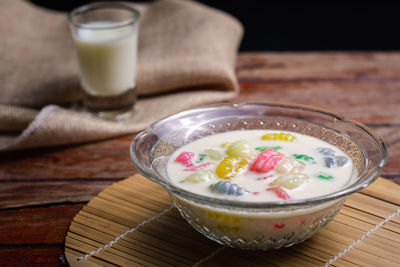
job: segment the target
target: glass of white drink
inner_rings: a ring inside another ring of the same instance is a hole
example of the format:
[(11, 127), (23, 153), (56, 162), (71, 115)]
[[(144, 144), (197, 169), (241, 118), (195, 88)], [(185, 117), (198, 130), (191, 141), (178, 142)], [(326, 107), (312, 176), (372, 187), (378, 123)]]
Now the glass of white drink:
[(84, 106), (88, 110), (103, 118), (115, 120), (124, 120), (131, 117), (133, 112), (133, 107), (136, 101), (136, 77), (138, 33), (138, 20), (140, 13), (136, 10), (126, 5), (120, 3), (104, 2), (99, 2), (80, 7), (72, 11), (69, 15), (70, 26), (75, 44), (79, 62), (81, 77), (81, 84), (84, 94)]

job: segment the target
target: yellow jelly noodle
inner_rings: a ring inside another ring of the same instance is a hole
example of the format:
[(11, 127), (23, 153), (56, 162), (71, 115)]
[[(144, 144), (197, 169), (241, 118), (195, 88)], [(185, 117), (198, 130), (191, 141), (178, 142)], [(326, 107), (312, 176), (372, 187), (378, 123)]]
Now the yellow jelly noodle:
[(286, 157), (278, 163), (275, 167), (274, 170), (279, 173), (294, 173), (299, 172), (303, 169), (305, 164), (293, 158), (289, 157)]
[(183, 183), (188, 182), (198, 184), (196, 183), (204, 182), (208, 181), (214, 177), (215, 177), (215, 174), (210, 170), (201, 170), (192, 174), (180, 182), (181, 183)]
[(247, 140), (238, 140), (229, 145), (229, 146), (226, 151), (227, 155), (234, 157), (240, 157), (247, 158), (251, 157), (253, 150)]
[(269, 133), (271, 134), (267, 134), (261, 137), (264, 140), (274, 140), (287, 141), (291, 142), (295, 140), (297, 138), (294, 135), (286, 133)]
[(225, 224), (231, 224), (240, 225), (242, 222), (240, 217), (229, 215), (225, 215), (221, 213), (217, 212), (208, 211), (207, 214), (209, 220), (212, 220), (221, 222)]
[(240, 158), (236, 157), (225, 157), (219, 164), (216, 169), (216, 173), (220, 178), (225, 179), (229, 179), (233, 178), (236, 174), (242, 171), (247, 167), (248, 163), (249, 163), (247, 159)]
[(231, 143), (227, 142), (225, 143), (224, 143), (220, 146), (223, 148), (228, 148), (229, 147)]
[(271, 186), (279, 186), (283, 187), (287, 189), (294, 189), (298, 187), (302, 184), (309, 181), (309, 177), (306, 175), (302, 173), (293, 173), (291, 174), (287, 174), (279, 177), (269, 184)]

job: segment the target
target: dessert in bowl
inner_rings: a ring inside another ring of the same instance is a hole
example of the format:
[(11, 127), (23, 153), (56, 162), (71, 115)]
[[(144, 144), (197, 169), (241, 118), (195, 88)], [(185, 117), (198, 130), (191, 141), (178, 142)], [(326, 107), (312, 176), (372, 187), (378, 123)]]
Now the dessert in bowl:
[(364, 188), (376, 179), (387, 158), (386, 146), (375, 133), (363, 125), (327, 111), (311, 107), (276, 103), (248, 103), (232, 105), (225, 104), (202, 107), (181, 112), (158, 121), (136, 136), (132, 143), (130, 153), (137, 170), (148, 179), (158, 183), (167, 190), (180, 213), (196, 230), (213, 240), (234, 247), (253, 249), (267, 249), (293, 245), (307, 239), (330, 221), (340, 209), (347, 196)]

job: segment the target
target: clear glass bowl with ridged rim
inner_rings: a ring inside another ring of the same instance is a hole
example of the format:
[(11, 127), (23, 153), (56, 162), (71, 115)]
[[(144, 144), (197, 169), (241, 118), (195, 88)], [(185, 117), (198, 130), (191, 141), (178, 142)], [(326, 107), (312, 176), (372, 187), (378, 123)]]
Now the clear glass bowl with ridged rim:
[[(154, 123), (134, 138), (130, 148), (130, 155), (137, 170), (145, 177), (159, 184), (167, 190), (180, 213), (195, 229), (216, 242), (233, 247), (248, 249), (268, 249), (289, 246), (305, 240), (315, 233), (330, 221), (340, 209), (347, 196), (358, 191), (372, 183), (378, 176), (387, 159), (387, 151), (385, 145), (379, 136), (364, 125), (326, 110), (308, 106), (279, 103), (244, 103), (242, 104), (219, 104), (195, 108), (171, 115)], [(205, 136), (233, 130), (249, 130), (251, 129), (270, 129), (296, 132), (321, 139), (338, 147), (351, 158), (358, 174), (350, 183), (339, 191), (325, 195), (307, 199), (272, 202), (249, 202), (220, 199), (199, 195), (185, 190), (172, 183), (166, 173), (166, 165), (171, 154), (183, 145)]]

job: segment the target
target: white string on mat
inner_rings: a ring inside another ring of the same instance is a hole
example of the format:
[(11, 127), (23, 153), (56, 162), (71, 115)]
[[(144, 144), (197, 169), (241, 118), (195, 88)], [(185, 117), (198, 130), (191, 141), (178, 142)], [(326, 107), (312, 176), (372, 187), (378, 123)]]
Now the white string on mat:
[(342, 251), (335, 256), (333, 257), (327, 262), (323, 266), (323, 267), (327, 267), (337, 260), (342, 257), (353, 248), (357, 246), (358, 244), (362, 242), (368, 237), (378, 230), (380, 228), (387, 223), (397, 215), (400, 215), (400, 209), (397, 210), (397, 211), (390, 215), (378, 224), (373, 228), (363, 235), (362, 237), (351, 244)]
[(200, 266), (200, 265), (214, 257), (216, 255), (227, 247), (228, 246), (222, 246), (220, 247), (209, 255), (199, 260), (199, 261), (192, 265), (192, 267), (196, 267)]
[(94, 256), (92, 255), (97, 254), (104, 250), (111, 247), (121, 239), (128, 235), (128, 234), (133, 232), (139, 229), (143, 226), (152, 221), (158, 219), (162, 216), (169, 212), (173, 207), (174, 209), (174, 205), (171, 205), (171, 206), (158, 214), (142, 222), (135, 227), (128, 230), (122, 234), (118, 236), (107, 244), (102, 247), (101, 247), (86, 254), (77, 258), (77, 261), (83, 260), (87, 260), (88, 258)]

